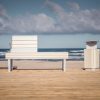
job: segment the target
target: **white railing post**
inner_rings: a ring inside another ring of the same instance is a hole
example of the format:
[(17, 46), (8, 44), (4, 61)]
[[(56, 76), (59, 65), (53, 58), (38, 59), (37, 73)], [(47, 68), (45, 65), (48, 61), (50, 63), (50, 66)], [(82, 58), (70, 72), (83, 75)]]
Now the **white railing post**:
[(10, 59), (8, 59), (8, 71), (9, 73), (12, 69), (12, 60)]
[(63, 59), (63, 70), (65, 73), (66, 69), (66, 59)]

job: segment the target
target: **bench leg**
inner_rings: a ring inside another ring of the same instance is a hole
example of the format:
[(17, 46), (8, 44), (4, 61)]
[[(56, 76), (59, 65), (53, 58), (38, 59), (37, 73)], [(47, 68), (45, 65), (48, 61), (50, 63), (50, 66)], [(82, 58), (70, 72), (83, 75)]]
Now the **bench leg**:
[(62, 65), (63, 68), (64, 73), (66, 70), (66, 59), (63, 59), (63, 67)]
[(8, 59), (8, 71), (9, 73), (12, 69), (12, 59)]

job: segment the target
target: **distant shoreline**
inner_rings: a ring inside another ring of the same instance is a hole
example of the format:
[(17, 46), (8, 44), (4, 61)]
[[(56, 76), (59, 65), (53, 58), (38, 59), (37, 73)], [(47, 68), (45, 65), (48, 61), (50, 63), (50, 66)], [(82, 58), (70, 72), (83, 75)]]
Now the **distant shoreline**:
[[(84, 58), (84, 48), (38, 48), (38, 52), (68, 52), (69, 54), (69, 60), (83, 60)], [(5, 59), (5, 53), (11, 50), (7, 48), (5, 49), (0, 49), (0, 59)]]

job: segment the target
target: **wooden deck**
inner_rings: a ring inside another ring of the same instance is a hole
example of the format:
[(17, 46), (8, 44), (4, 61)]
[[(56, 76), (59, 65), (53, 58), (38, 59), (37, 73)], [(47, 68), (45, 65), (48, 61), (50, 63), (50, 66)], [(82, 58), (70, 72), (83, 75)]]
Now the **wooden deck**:
[(0, 100), (100, 100), (100, 71), (94, 71), (96, 72), (90, 71), (86, 71), (82, 70), (79, 68), (76, 69), (72, 68), (67, 68), (69, 69), (65, 72), (64, 72), (60, 70), (14, 70), (10, 73), (6, 70), (8, 69), (0, 69)]

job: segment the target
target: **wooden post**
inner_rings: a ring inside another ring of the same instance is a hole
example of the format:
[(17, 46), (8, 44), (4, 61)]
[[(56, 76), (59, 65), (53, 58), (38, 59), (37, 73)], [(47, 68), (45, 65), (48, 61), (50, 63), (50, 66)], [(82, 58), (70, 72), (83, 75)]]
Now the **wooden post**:
[(8, 71), (9, 73), (12, 69), (12, 59), (8, 59)]
[(63, 59), (63, 70), (65, 73), (66, 69), (66, 59)]
[(96, 50), (94, 48), (92, 51), (92, 71), (96, 71), (95, 70), (97, 66), (96, 65)]

